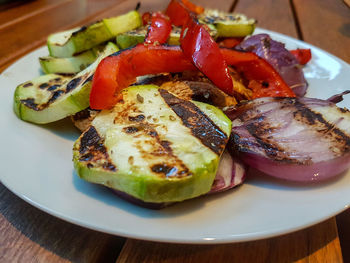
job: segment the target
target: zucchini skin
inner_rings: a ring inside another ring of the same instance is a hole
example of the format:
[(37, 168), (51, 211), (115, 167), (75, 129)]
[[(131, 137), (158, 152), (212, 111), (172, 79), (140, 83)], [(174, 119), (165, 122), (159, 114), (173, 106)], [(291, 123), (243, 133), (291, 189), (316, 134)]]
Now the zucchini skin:
[(216, 37), (244, 37), (253, 33), (255, 29), (256, 24), (256, 20), (247, 18), (244, 14), (237, 14), (227, 13), (216, 10), (210, 9), (206, 9), (204, 13), (198, 15), (198, 20), (202, 23), (213, 26), (217, 30)]
[(95, 61), (106, 46), (106, 44), (102, 44), (93, 48), (71, 57), (64, 58), (58, 57), (49, 56), (39, 57), (39, 61), (42, 71), (46, 74), (54, 73), (57, 74), (75, 74), (83, 70)]

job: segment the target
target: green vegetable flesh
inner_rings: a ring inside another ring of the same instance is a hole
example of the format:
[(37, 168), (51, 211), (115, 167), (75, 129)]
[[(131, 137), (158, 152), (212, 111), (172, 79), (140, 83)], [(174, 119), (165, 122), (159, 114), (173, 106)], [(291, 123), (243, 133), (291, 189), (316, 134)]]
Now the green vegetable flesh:
[(132, 30), (141, 26), (142, 24), (142, 19), (140, 15), (137, 11), (131, 11), (123, 15), (116, 17), (103, 19), (103, 22), (106, 27), (109, 31), (111, 35), (115, 37), (119, 34)]
[[(123, 91), (123, 102), (116, 105), (113, 109), (100, 112), (93, 121), (89, 129), (84, 132), (74, 145), (73, 154), (74, 165), (78, 175), (89, 182), (100, 184), (126, 193), (143, 201), (156, 203), (181, 201), (202, 195), (210, 191), (218, 166), (219, 160), (230, 133), (231, 127), (231, 122), (220, 110), (208, 104), (181, 100), (164, 90), (159, 90), (157, 86), (151, 85), (129, 87)], [(210, 141), (215, 137), (215, 141)]]
[(214, 26), (217, 32), (217, 37), (243, 37), (252, 34), (254, 31), (256, 23), (256, 20), (252, 19), (248, 19), (245, 15), (239, 14), (235, 14), (220, 12), (222, 11), (208, 9), (202, 14), (198, 15), (198, 20), (202, 23)]
[(53, 34), (49, 36), (47, 43), (50, 55), (54, 57), (70, 57), (76, 54), (90, 49), (95, 46), (114, 38), (118, 34), (137, 28), (141, 25), (141, 17), (137, 11), (132, 11), (128, 13), (117, 17), (105, 19), (87, 26)]
[[(122, 49), (124, 49), (135, 45), (144, 42), (145, 37), (147, 33), (147, 28), (145, 25), (144, 27), (140, 27), (134, 30), (129, 31), (119, 35), (116, 38), (117, 45)], [(173, 26), (169, 38), (167, 42), (170, 45), (180, 45), (180, 41), (181, 29), (180, 27)], [(216, 33), (216, 29), (213, 25), (209, 27), (210, 31), (210, 33), (215, 39)]]
[(116, 38), (116, 42), (118, 46), (122, 49), (126, 49), (127, 48), (135, 45), (144, 42), (145, 36), (147, 33), (147, 28), (145, 27), (141, 27), (136, 29), (135, 29), (118, 35)]
[(23, 83), (17, 87), (14, 96), (14, 110), (18, 117), (23, 120), (35, 123), (48, 123), (62, 119), (86, 108), (89, 106), (89, 96), (91, 88), (91, 83), (92, 77), (99, 62), (105, 57), (117, 51), (116, 45), (112, 43), (108, 43), (106, 47), (97, 60), (87, 68), (72, 77), (53, 74), (43, 75), (31, 81)]
[(74, 56), (66, 58), (53, 57), (51, 56), (40, 57), (39, 60), (41, 67), (44, 73), (48, 74), (52, 73), (61, 74), (74, 74), (79, 72), (83, 70), (96, 60), (98, 56), (98, 48), (101, 52), (101, 48), (103, 51), (103, 46), (99, 47), (100, 48), (95, 47), (91, 49)]

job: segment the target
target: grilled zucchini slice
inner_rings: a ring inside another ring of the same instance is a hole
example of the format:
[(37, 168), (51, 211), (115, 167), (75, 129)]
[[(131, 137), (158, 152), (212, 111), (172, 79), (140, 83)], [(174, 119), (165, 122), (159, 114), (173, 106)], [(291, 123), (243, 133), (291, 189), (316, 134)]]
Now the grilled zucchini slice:
[(245, 15), (241, 14), (237, 14), (227, 13), (216, 10), (210, 9), (206, 9), (202, 14), (198, 15), (198, 20), (202, 23), (215, 26), (217, 33), (217, 37), (243, 37), (252, 34), (254, 31), (256, 23), (256, 19), (248, 19)]
[(102, 52), (106, 45), (99, 45), (91, 49), (78, 54), (71, 57), (66, 58), (62, 58), (49, 56), (39, 57), (39, 61), (41, 66), (42, 71), (47, 74), (52, 74), (50, 73), (59, 74), (75, 74), (83, 70), (95, 61), (101, 52)]
[(140, 15), (137, 11), (132, 11), (128, 13), (117, 17), (104, 19), (87, 26), (53, 34), (48, 37), (47, 45), (49, 50), (50, 56), (59, 57), (70, 57), (80, 52), (88, 50), (97, 45), (116, 37), (116, 35), (139, 27), (142, 23)]
[(159, 203), (181, 201), (203, 195), (210, 190), (215, 177), (220, 157), (224, 149), (230, 134), (231, 122), (221, 110), (208, 104), (198, 102), (183, 100), (155, 85), (132, 86), (123, 91), (123, 101), (110, 110), (101, 111), (94, 119), (91, 126), (85, 131), (75, 143), (73, 149), (73, 159), (76, 172), (81, 178), (90, 182), (100, 184), (125, 193), (145, 202)]
[(118, 49), (115, 44), (110, 42), (96, 61), (87, 68), (73, 77), (62, 76), (55, 74), (50, 74), (41, 76), (29, 82), (25, 82), (17, 87), (14, 96), (14, 110), (18, 117), (23, 120), (35, 123), (47, 123), (59, 120), (82, 110), (89, 106), (89, 96), (91, 88), (91, 80), (97, 66), (103, 58), (117, 51)]

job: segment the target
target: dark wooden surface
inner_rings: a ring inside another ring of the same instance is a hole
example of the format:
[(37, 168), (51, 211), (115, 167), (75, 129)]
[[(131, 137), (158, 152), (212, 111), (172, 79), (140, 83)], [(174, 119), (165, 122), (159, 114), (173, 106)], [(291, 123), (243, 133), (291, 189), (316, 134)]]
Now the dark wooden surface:
[[(207, 262), (343, 262), (350, 262), (350, 210), (315, 226), (293, 233), (279, 237), (250, 242), (221, 245), (183, 245), (165, 244), (127, 239), (97, 232), (73, 225), (51, 216), (29, 205), (17, 197), (0, 184), (0, 262)], [(258, 20), (261, 27), (279, 32), (306, 41), (330, 52), (350, 63), (350, 10), (342, 0), (234, 0), (230, 1), (226, 0), (199, 0), (195, 2), (208, 7), (243, 13)], [(48, 34), (91, 22), (101, 18), (120, 14), (134, 8), (138, 1), (128, 0), (35, 0), (2, 5), (0, 9), (0, 72), (17, 59), (45, 43)], [(168, 2), (163, 0), (142, 0), (141, 11), (164, 9)]]

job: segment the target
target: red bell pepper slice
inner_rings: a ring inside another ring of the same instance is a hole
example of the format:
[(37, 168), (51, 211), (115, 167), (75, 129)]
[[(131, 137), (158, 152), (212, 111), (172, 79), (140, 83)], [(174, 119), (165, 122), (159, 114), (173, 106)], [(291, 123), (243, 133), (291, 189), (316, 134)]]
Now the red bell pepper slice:
[(234, 48), (236, 46), (241, 43), (244, 38), (245, 37), (233, 37), (229, 38), (219, 39), (217, 42), (220, 47), (230, 48)]
[(201, 25), (191, 16), (183, 26), (180, 39), (181, 47), (185, 55), (190, 59), (191, 59), (195, 66), (204, 74), (218, 87), (226, 93), (233, 96), (233, 83), (226, 62), (223, 57), (217, 44), (212, 38), (207, 30)]
[(161, 44), (166, 43), (168, 39), (171, 32), (172, 27), (170, 19), (165, 15), (160, 12), (157, 12), (152, 14), (151, 21), (151, 25), (149, 26), (147, 34), (145, 39), (145, 43), (150, 44)]
[(165, 12), (165, 13), (170, 19), (172, 23), (176, 26), (182, 26), (190, 17), (190, 12), (191, 12), (181, 1), (177, 0), (171, 0)]
[(297, 49), (295, 50), (290, 50), (290, 51), (295, 57), (298, 60), (299, 64), (304, 65), (308, 63), (311, 59), (312, 55), (311, 54), (311, 50), (309, 49)]
[(141, 76), (149, 74), (156, 74), (168, 72), (181, 72), (185, 70), (196, 70), (195, 66), (184, 55), (180, 47), (176, 46), (148, 45), (140, 44), (130, 49), (123, 50), (103, 59), (98, 66), (93, 77), (92, 88), (90, 95), (90, 107), (93, 109), (107, 109), (113, 107), (121, 98), (120, 91), (135, 82), (137, 76)]
[(150, 12), (146, 12), (142, 15), (142, 19), (143, 25), (147, 25), (151, 20), (152, 14)]
[(243, 75), (244, 79), (248, 80), (248, 87), (253, 90), (253, 98), (266, 97), (295, 97), (295, 95), (291, 88), (288, 86), (276, 70), (266, 61), (255, 54), (251, 52), (245, 52), (233, 50), (234, 49), (220, 48), (221, 52), (224, 58), (228, 65), (234, 66), (237, 71)]
[(196, 14), (200, 14), (204, 12), (204, 8), (200, 6), (198, 6), (194, 4), (188, 0), (171, 0), (165, 12), (165, 13), (171, 20), (174, 25), (178, 26), (182, 26), (189, 18), (191, 13)]
[[(206, 75), (215, 85), (228, 94), (233, 95), (233, 83), (227, 65), (220, 52), (219, 46), (217, 44), (212, 38), (204, 26), (198, 23), (193, 12), (190, 11), (194, 8), (188, 0), (186, 1), (172, 0), (169, 4), (166, 13), (174, 24), (183, 26), (180, 39), (181, 47), (184, 53), (202, 73)], [(190, 10), (187, 6), (188, 6), (192, 9)]]
[(181, 0), (182, 4), (190, 11), (196, 14), (200, 14), (204, 12), (204, 8), (200, 6), (198, 6), (188, 0)]
[[(132, 48), (120, 51), (102, 60), (98, 66), (94, 75), (90, 97), (90, 107), (93, 109), (107, 109), (113, 107), (121, 98), (120, 91), (135, 82), (137, 76), (152, 74), (157, 74), (167, 72), (181, 72), (187, 70), (196, 70), (196, 68), (178, 46), (150, 45), (140, 44)], [(276, 71), (264, 60), (252, 53), (246, 52), (241, 52), (229, 49), (219, 49), (222, 55), (229, 65), (233, 65), (239, 71), (243, 73), (245, 78), (249, 81), (250, 86), (254, 91), (254, 98), (267, 96), (290, 97), (295, 97), (294, 93), (285, 83)]]

